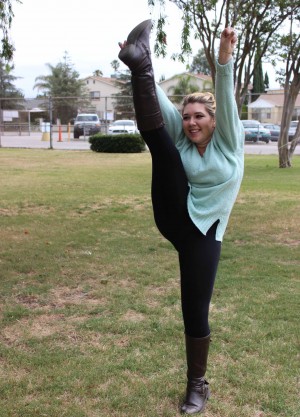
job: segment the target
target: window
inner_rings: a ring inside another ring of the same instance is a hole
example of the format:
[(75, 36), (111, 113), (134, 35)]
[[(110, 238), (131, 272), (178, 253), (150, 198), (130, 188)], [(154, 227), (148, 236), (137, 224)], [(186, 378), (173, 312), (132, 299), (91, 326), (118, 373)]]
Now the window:
[(90, 99), (93, 100), (100, 100), (100, 91), (91, 91), (90, 94)]

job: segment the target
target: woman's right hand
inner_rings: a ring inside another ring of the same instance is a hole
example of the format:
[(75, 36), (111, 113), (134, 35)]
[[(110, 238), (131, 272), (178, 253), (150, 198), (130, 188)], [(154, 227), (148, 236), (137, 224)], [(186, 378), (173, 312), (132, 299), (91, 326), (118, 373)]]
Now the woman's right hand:
[(234, 49), (237, 42), (237, 36), (233, 28), (229, 27), (227, 27), (222, 31), (220, 40), (219, 57), (218, 62), (222, 65), (226, 64), (232, 58), (232, 54)]

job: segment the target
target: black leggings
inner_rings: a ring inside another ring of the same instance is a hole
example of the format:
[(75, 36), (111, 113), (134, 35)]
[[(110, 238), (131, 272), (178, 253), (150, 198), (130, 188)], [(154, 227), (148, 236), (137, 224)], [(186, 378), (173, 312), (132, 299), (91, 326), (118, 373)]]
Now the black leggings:
[(162, 128), (141, 133), (150, 151), (152, 158), (152, 202), (155, 222), (162, 235), (171, 242), (178, 252), (181, 278), (181, 299), (185, 333), (189, 336), (198, 338), (207, 336), (210, 332), (208, 320), (209, 308), (211, 298), (221, 250), (221, 242), (214, 240), (218, 221), (210, 228), (206, 236), (201, 233), (191, 220), (187, 208), (187, 199), (189, 188), (185, 172), (180, 155), (166, 129)]

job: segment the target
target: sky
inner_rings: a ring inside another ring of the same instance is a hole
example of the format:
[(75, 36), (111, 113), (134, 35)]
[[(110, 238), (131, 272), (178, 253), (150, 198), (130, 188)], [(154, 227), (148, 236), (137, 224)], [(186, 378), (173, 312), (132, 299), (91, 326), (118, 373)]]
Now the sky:
[[(10, 34), (15, 48), (13, 76), (19, 77), (15, 82), (16, 87), (21, 89), (26, 98), (34, 98), (39, 91), (33, 88), (36, 76), (50, 74), (46, 62), (54, 66), (63, 60), (66, 51), (74, 67), (79, 73), (81, 78), (92, 75), (94, 71), (100, 69), (105, 77), (110, 77), (114, 72), (111, 66), (111, 62), (118, 58), (119, 49), (118, 42), (126, 39), (129, 32), (140, 22), (147, 19), (158, 20), (158, 9), (151, 10), (148, 5), (148, 0), (86, 0), (79, 2), (72, 0), (22, 0), (22, 5), (13, 1), (13, 9), (14, 15)], [(152, 54), (155, 77), (157, 81), (163, 76), (167, 78), (186, 71), (186, 65), (171, 60), (172, 53), (180, 51), (180, 37), (182, 24), (180, 10), (173, 4), (168, 1), (165, 12), (168, 17), (168, 23), (166, 29), (167, 34), (168, 54), (166, 58), (157, 58)], [(196, 55), (201, 46), (197, 41), (191, 40), (193, 55)], [(275, 81), (273, 84), (268, 67), (268, 74), (271, 81), (271, 87), (276, 87)], [(119, 70), (126, 69), (125, 65), (121, 63)], [(154, 42), (154, 34), (151, 39), (152, 51)]]

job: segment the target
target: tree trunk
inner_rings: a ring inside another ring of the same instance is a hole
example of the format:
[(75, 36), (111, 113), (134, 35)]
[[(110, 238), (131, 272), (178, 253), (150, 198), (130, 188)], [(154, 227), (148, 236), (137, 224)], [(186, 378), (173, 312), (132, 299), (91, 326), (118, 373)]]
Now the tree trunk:
[(293, 141), (289, 150), (288, 132), (294, 109), (297, 96), (299, 92), (300, 88), (300, 74), (295, 74), (293, 80), (289, 85), (289, 77), (287, 77), (285, 85), (284, 100), (281, 128), (280, 134), (278, 142), (279, 162), (279, 167), (282, 168), (291, 167), (292, 165), (291, 161), (297, 142), (296, 137), (299, 136), (299, 125), (296, 131), (294, 138), (296, 143), (294, 147)]

